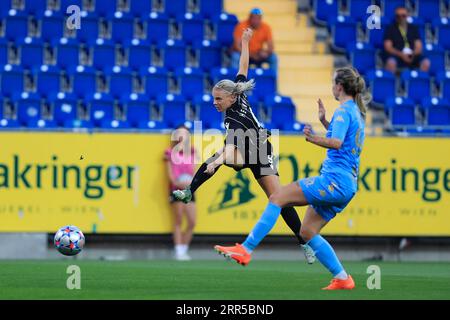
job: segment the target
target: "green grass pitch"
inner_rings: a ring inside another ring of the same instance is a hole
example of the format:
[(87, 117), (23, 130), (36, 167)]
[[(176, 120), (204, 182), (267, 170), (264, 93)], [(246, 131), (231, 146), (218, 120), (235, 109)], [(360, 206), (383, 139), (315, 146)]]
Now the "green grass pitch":
[[(311, 266), (302, 261), (253, 261), (247, 268), (230, 261), (200, 261), (182, 262), (157, 260), (141, 261), (92, 261), (72, 259), (55, 261), (0, 261), (0, 299), (195, 299), (271, 299), (275, 300), (330, 299), (450, 299), (450, 263), (428, 263), (354, 262), (347, 262), (343, 264), (354, 278), (357, 286), (355, 290), (327, 292), (319, 289), (329, 283), (330, 275), (318, 262)], [(381, 268), (381, 290), (369, 290), (366, 285), (367, 279), (370, 275), (366, 273), (367, 267), (373, 263)], [(71, 275), (66, 273), (68, 265), (78, 265), (81, 270), (81, 290), (67, 290), (66, 285), (67, 278)]]

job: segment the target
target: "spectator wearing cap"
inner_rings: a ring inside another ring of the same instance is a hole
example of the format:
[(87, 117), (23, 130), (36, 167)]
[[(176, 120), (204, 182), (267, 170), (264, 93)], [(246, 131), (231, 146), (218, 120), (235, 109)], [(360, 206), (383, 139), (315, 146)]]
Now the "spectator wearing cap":
[(397, 68), (406, 68), (415, 69), (420, 68), (421, 71), (428, 72), (430, 68), (430, 60), (423, 55), (423, 46), (418, 27), (416, 25), (408, 23), (408, 12), (406, 8), (402, 7), (398, 7), (395, 12), (395, 21), (386, 28), (384, 35), (384, 51), (382, 55), (386, 69), (394, 73), (397, 71)]
[(237, 24), (234, 31), (234, 40), (232, 56), (232, 67), (238, 69), (241, 49), (241, 40), (243, 32), (248, 28), (253, 29), (253, 36), (249, 44), (250, 64), (254, 64), (260, 67), (262, 63), (268, 63), (275, 72), (277, 71), (277, 57), (274, 50), (271, 27), (266, 23), (262, 21), (263, 12), (260, 8), (255, 8), (250, 11), (248, 19)]

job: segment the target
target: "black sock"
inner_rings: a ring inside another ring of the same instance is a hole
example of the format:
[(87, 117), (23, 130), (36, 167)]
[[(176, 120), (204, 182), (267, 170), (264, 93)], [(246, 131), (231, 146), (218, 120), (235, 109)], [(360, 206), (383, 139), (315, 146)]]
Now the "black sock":
[(281, 209), (281, 214), (285, 222), (289, 227), (297, 238), (299, 242), (299, 244), (305, 244), (305, 242), (300, 235), (301, 222), (299, 217), (296, 211), (293, 207), (286, 207)]
[(216, 173), (220, 167), (220, 166), (217, 167), (212, 175), (205, 173), (207, 166), (211, 161), (215, 160), (216, 156), (215, 154), (213, 157), (209, 158), (206, 162), (201, 165), (195, 174), (189, 187), (192, 193), (193, 194), (199, 187)]

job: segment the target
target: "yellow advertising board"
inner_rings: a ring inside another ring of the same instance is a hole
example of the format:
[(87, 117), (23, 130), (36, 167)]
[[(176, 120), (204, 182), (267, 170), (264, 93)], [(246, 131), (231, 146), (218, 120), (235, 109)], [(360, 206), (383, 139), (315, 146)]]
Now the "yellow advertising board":
[[(0, 134), (2, 142), (0, 157), (0, 232), (54, 232), (58, 227), (68, 224), (76, 225), (86, 232), (111, 233), (170, 233), (172, 218), (168, 201), (168, 185), (163, 155), (170, 142), (169, 135), (102, 133), (5, 133)], [(327, 226), (323, 233), (337, 235), (401, 235), (450, 236), (450, 139), (404, 138), (381, 138), (367, 137), (362, 154), (359, 184), (359, 191), (348, 207)], [(196, 234), (247, 234), (257, 220), (268, 201), (249, 170), (236, 171), (223, 166), (219, 172), (201, 187), (196, 194), (198, 214)], [(305, 142), (303, 137), (281, 136), (279, 140), (279, 172), (283, 184), (317, 174), (327, 150)], [(271, 234), (290, 234), (281, 217)], [(306, 208), (297, 208), (302, 218)], [(202, 149), (213, 149), (205, 142)]]

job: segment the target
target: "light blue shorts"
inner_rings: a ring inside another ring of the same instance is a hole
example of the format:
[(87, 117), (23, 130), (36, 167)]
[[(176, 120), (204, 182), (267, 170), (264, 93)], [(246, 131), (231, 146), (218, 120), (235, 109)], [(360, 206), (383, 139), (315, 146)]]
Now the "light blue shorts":
[(333, 218), (345, 208), (354, 196), (356, 192), (356, 184), (352, 183), (348, 177), (343, 177), (339, 175), (322, 174), (317, 176), (301, 179), (298, 182), (308, 202), (323, 219), (329, 221)]

